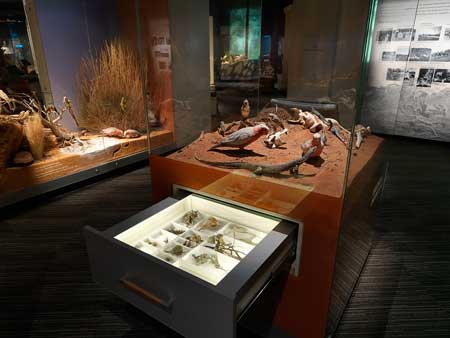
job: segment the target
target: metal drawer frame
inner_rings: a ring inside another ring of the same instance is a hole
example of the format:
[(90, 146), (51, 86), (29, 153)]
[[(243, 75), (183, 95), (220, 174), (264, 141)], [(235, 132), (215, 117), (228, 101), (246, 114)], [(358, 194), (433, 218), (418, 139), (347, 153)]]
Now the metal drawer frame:
[[(215, 286), (120, 241), (113, 237), (132, 227), (141, 221), (178, 202), (176, 198), (168, 198), (120, 223), (102, 232), (87, 226), (84, 231), (94, 280), (110, 290), (115, 294), (186, 337), (199, 338), (235, 338), (238, 319), (245, 313), (258, 296), (260, 296), (276, 274), (280, 271), (285, 263), (290, 264), (294, 259), (298, 226), (283, 220), (220, 282)], [(232, 205), (248, 212), (259, 213), (244, 207)], [(180, 199), (190, 193), (178, 191)], [(217, 204), (225, 202), (213, 199)], [(202, 195), (201, 198), (211, 198)]]

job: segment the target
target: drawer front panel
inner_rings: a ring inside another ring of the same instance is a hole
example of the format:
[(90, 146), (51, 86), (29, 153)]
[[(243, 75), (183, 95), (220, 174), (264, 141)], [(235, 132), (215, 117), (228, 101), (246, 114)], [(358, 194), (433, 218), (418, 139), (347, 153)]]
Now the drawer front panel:
[(95, 281), (107, 288), (115, 294), (186, 337), (191, 338), (229, 338), (235, 336), (235, 310), (234, 301), (222, 295), (200, 281), (194, 281), (187, 277), (173, 271), (159, 262), (152, 262), (152, 258), (146, 257), (140, 252), (87, 226), (85, 230), (85, 235), (93, 277)]

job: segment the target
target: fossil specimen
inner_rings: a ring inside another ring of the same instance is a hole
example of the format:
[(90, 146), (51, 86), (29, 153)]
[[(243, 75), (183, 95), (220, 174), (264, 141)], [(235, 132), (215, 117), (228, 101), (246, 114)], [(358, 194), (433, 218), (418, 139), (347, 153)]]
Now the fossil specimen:
[(245, 256), (245, 254), (235, 249), (233, 243), (226, 242), (222, 234), (216, 234), (218, 235), (211, 236), (208, 240), (208, 244), (212, 245), (214, 250), (223, 254), (225, 254), (234, 258), (240, 260), (243, 258), (241, 255)]
[(193, 248), (199, 245), (202, 241), (201, 235), (193, 234), (186, 237), (183, 243), (186, 247)]
[(172, 248), (164, 250), (164, 252), (177, 256), (182, 256), (184, 252), (183, 247), (180, 245), (176, 245), (172, 247)]
[(230, 227), (225, 231), (225, 234), (239, 240), (252, 245), (255, 245), (254, 241), (257, 236), (249, 231), (245, 227), (233, 224), (233, 225), (228, 226)]
[(176, 262), (175, 261), (172, 257), (167, 255), (167, 256), (165, 255), (163, 256), (158, 256), (167, 262), (172, 263)]
[(219, 223), (217, 219), (214, 217), (210, 217), (205, 221), (203, 222), (199, 229), (201, 230), (205, 229), (214, 231), (215, 230), (219, 227)]
[(158, 242), (152, 240), (148, 238), (147, 238), (143, 240), (145, 241), (144, 242), (148, 244), (149, 245), (156, 247), (160, 246), (159, 245)]
[(193, 225), (200, 216), (199, 212), (195, 210), (191, 210), (184, 215), (182, 219), (185, 224), (189, 225)]
[(167, 231), (172, 233), (176, 235), (180, 235), (184, 233), (185, 231), (182, 229), (178, 229), (173, 226), (172, 226), (168, 228), (167, 227)]
[(202, 265), (207, 263), (211, 263), (217, 269), (219, 269), (225, 271), (227, 270), (223, 269), (219, 262), (217, 255), (213, 254), (208, 254), (204, 253), (199, 255), (192, 254), (192, 256), (196, 265)]

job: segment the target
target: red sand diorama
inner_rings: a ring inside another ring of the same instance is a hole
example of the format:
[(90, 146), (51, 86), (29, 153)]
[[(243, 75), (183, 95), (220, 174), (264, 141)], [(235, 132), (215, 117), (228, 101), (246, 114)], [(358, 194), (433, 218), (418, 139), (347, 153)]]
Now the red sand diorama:
[[(283, 141), (287, 143), (278, 148), (268, 148), (264, 143), (262, 137), (242, 150), (234, 148), (209, 149), (220, 141), (223, 137), (217, 132), (206, 133), (195, 141), (173, 154), (168, 158), (204, 165), (195, 158), (218, 162), (231, 162), (238, 161), (254, 163), (275, 164), (284, 163), (299, 158), (302, 154), (301, 145), (307, 140), (311, 139), (313, 134), (302, 126), (289, 124), (287, 127), (289, 131), (287, 135), (283, 135)], [(312, 189), (316, 192), (335, 197), (340, 197), (343, 191), (348, 153), (347, 147), (331, 133), (326, 131), (327, 142), (319, 159), (302, 164), (299, 169), (300, 175), (296, 177), (288, 171), (275, 175), (270, 178), (294, 185), (299, 185)], [(352, 149), (352, 162), (361, 162), (361, 166), (371, 158), (382, 142), (382, 138), (370, 134), (359, 149)], [(237, 170), (244, 174), (253, 175), (253, 173), (242, 170)], [(353, 180), (354, 174), (351, 169), (349, 180)], [(219, 169), (229, 171), (232, 169)]]

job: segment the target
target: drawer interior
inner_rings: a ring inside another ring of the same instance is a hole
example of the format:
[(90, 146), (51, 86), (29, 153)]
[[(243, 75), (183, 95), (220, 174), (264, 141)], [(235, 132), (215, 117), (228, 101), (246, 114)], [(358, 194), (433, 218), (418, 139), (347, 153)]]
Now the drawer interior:
[(145, 253), (161, 260), (166, 263), (191, 274), (215, 286), (226, 276), (279, 224), (280, 220), (262, 216), (194, 195), (189, 195), (159, 212), (143, 220), (115, 236), (116, 239)]

